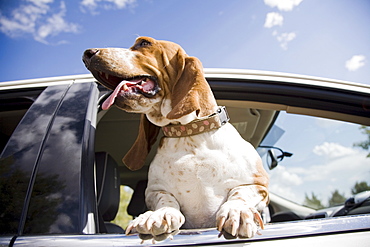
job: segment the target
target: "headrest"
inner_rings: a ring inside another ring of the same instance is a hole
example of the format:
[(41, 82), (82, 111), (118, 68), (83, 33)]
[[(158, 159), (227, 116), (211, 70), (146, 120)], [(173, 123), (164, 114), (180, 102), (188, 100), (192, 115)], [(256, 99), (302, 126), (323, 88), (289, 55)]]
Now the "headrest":
[(117, 163), (115, 161), (108, 153), (104, 152), (98, 152), (95, 154), (96, 172), (97, 191), (98, 201), (98, 207), (104, 221), (110, 221), (114, 219), (117, 213), (119, 207), (120, 197), (120, 181)]

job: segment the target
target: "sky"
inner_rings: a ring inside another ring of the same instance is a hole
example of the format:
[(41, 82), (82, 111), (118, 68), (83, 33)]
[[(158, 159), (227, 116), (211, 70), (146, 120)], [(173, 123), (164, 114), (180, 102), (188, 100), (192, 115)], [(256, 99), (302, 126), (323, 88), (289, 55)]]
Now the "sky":
[[(269, 171), (270, 179), (270, 191), (296, 202), (303, 203), (306, 195), (311, 197), (313, 192), (319, 198), (324, 206), (328, 206), (328, 201), (334, 191), (336, 190), (347, 198), (352, 196), (351, 190), (357, 182), (366, 181), (370, 186), (370, 158), (366, 158), (369, 152), (353, 145), (366, 140), (366, 136), (362, 133), (358, 124), (349, 123), (328, 119), (297, 115), (280, 112), (279, 116), (275, 124), (286, 132), (281, 137), (274, 145), (281, 148), (285, 151), (293, 153), (293, 156), (284, 158), (275, 169)], [(263, 160), (266, 164), (266, 157), (262, 156)]]
[[(84, 66), (81, 59), (83, 51), (88, 48), (122, 47), (129, 48), (138, 36), (149, 36), (157, 39), (173, 41), (181, 45), (189, 55), (198, 57), (206, 68), (235, 68), (283, 72), (336, 79), (366, 84), (370, 84), (370, 0), (166, 0), (81, 0), (77, 1), (57, 0), (0, 0), (0, 83), (6, 81), (81, 74), (89, 73)], [(278, 143), (280, 147), (289, 149), (299, 158), (309, 155), (316, 165), (305, 166), (293, 158), (284, 160), (284, 166), (278, 166), (270, 176), (275, 181), (270, 188), (302, 203), (307, 183), (325, 200), (338, 183), (342, 192), (349, 196), (349, 188), (358, 179), (364, 179), (370, 182), (369, 169), (359, 169), (361, 175), (349, 180), (342, 176), (345, 167), (350, 159), (365, 167), (370, 164), (365, 151), (354, 148), (353, 142), (360, 141), (362, 136), (357, 126), (333, 123), (324, 126), (326, 131), (333, 130), (340, 132), (341, 140), (333, 139), (334, 134), (330, 133), (305, 146), (310, 149), (304, 150), (299, 142), (292, 145), (292, 140), (314, 140), (311, 133), (325, 133), (317, 121), (297, 120), (312, 124), (303, 133), (289, 121), (283, 122), (288, 118), (283, 114), (278, 123), (285, 129), (294, 130), (301, 132), (286, 132)], [(347, 183), (335, 181), (321, 193), (322, 187), (311, 174), (320, 175), (324, 162), (331, 169), (340, 166), (342, 173), (334, 174)], [(333, 153), (348, 154), (337, 158)]]
[(150, 36), (154, 38), (173, 41), (180, 44), (189, 55), (198, 57), (206, 68), (236, 68), (284, 72), (316, 76), (370, 84), (370, 34), (368, 24), (370, 20), (370, 1), (366, 0), (197, 0), (84, 0), (77, 1), (55, 0), (0, 0), (0, 82), (14, 80), (88, 73), (81, 60), (82, 53), (87, 48), (110, 47), (130, 47), (138, 36)]

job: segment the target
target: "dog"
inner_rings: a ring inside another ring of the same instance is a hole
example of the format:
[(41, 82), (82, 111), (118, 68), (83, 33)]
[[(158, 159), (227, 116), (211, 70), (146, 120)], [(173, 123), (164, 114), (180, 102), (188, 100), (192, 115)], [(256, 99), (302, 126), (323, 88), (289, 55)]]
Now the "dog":
[(149, 37), (139, 37), (130, 49), (119, 48), (89, 49), (83, 53), (83, 60), (87, 68), (99, 83), (112, 90), (112, 94), (102, 103), (102, 109), (107, 110), (113, 105), (127, 112), (140, 113), (141, 117), (138, 136), (135, 142), (122, 161), (130, 170), (138, 170), (144, 165), (145, 159), (161, 130), (164, 134), (154, 158), (149, 167), (148, 184), (145, 194), (147, 206), (150, 210), (134, 219), (126, 229), (126, 234), (137, 231), (142, 239), (151, 238), (162, 240), (177, 232), (181, 228), (203, 228), (216, 227), (224, 236), (244, 238), (253, 237), (264, 225), (259, 212), (268, 204), (268, 176), (262, 165), (261, 158), (251, 144), (244, 140), (229, 122), (225, 108), (218, 106), (210, 87), (204, 76), (202, 64), (197, 58), (188, 56), (180, 46), (172, 42), (156, 40)]

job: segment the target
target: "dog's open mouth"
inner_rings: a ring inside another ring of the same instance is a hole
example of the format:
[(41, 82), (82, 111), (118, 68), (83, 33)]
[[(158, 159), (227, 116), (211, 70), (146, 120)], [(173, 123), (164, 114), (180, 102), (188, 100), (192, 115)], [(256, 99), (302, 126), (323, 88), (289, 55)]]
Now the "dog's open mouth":
[(102, 106), (103, 110), (109, 109), (110, 106), (113, 105), (115, 100), (117, 96), (122, 95), (129, 93), (133, 93), (140, 94), (144, 95), (146, 97), (151, 98), (155, 96), (160, 90), (156, 78), (147, 75), (143, 75), (137, 76), (130, 78), (125, 78), (114, 76), (108, 73), (100, 72), (95, 71), (93, 74), (100, 83), (108, 88), (113, 90), (112, 94), (106, 99)]

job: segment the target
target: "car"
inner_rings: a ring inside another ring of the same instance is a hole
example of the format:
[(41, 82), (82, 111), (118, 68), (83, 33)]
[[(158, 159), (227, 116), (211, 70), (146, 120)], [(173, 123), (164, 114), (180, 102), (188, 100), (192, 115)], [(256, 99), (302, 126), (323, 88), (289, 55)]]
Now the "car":
[[(154, 157), (155, 147), (151, 152), (144, 167), (138, 171), (129, 171), (122, 162), (122, 158), (136, 138), (140, 115), (127, 113), (114, 107), (106, 111), (101, 109), (101, 104), (112, 92), (98, 84), (90, 74), (5, 82), (0, 82), (0, 151), (0, 246), (140, 246), (154, 244), (150, 239), (142, 243), (136, 234), (125, 236), (123, 223), (147, 210), (144, 199), (149, 162)], [(316, 77), (274, 72), (236, 69), (205, 69), (205, 75), (214, 93), (219, 105), (226, 106), (232, 123), (243, 138), (250, 142), (258, 150), (270, 175), (270, 204), (262, 213), (266, 225), (259, 235), (249, 239), (227, 239), (214, 228), (182, 230), (171, 239), (157, 242), (158, 246), (178, 245), (205, 246), (273, 246), (366, 246), (370, 241), (370, 201), (369, 182), (370, 160), (366, 144), (370, 137), (368, 129), (370, 122), (370, 86), (349, 82)], [(329, 203), (325, 203), (325, 198), (330, 198)]]

